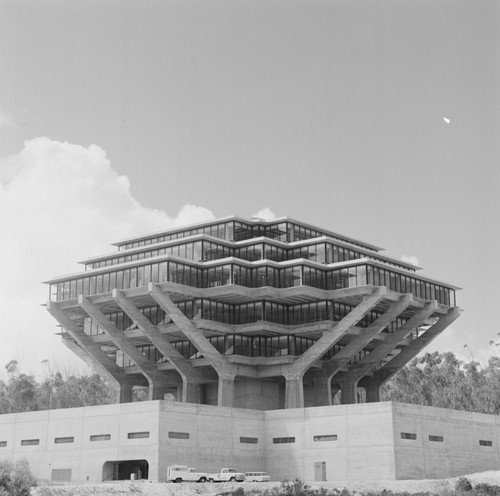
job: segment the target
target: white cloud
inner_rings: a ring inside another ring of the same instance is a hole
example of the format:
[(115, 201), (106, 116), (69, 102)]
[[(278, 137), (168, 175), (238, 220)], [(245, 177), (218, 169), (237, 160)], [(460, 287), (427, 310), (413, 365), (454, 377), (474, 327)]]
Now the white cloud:
[(171, 224), (174, 226), (179, 226), (201, 222), (214, 219), (214, 216), (212, 212), (206, 208), (188, 204), (185, 204), (180, 210), (178, 214)]
[(402, 261), (419, 267), (420, 265), (419, 259), (415, 256), (412, 256), (402, 255), (401, 258)]
[(95, 145), (85, 147), (51, 140), (47, 138), (36, 138), (26, 142), (22, 151), (0, 164), (1, 177), (0, 190), (0, 257), (2, 264), (0, 279), (0, 300), (2, 304), (2, 346), (0, 350), (0, 373), (12, 358), (19, 360), (24, 370), (38, 373), (41, 361), (47, 359), (53, 363), (74, 363), (74, 357), (53, 334), (57, 331), (56, 322), (40, 304), (48, 300), (48, 287), (40, 282), (52, 277), (80, 271), (84, 267), (75, 263), (90, 256), (113, 251), (110, 243), (139, 234), (157, 231), (173, 226), (202, 221), (215, 218), (208, 209), (186, 204), (175, 218), (159, 210), (144, 207), (131, 195), (128, 177), (117, 175), (103, 150)]
[(261, 209), (257, 212), (258, 213), (252, 215), (252, 217), (259, 218), (265, 220), (272, 220), (276, 219), (276, 215), (275, 213), (271, 211), (269, 207), (265, 207)]

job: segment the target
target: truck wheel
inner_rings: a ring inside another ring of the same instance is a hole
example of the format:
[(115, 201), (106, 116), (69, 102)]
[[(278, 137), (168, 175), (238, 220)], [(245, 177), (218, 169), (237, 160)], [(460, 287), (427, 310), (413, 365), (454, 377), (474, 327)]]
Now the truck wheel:
[(212, 483), (214, 482), (214, 479), (213, 478), (209, 478), (209, 482)]
[(205, 483), (207, 481), (206, 477), (201, 477), (198, 482), (203, 483)]
[(180, 483), (182, 482), (182, 478), (177, 478), (173, 481), (176, 483)]
[(236, 480), (236, 479), (234, 476), (230, 478), (230, 482), (235, 482)]

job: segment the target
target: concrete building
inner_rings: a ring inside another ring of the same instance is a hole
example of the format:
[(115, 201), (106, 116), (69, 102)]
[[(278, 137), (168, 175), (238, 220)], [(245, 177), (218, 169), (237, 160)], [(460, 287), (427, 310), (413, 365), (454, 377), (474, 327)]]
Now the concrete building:
[(242, 471), (268, 471), (274, 480), (301, 478), (306, 481), (386, 480), (456, 476), (477, 471), (497, 469), (500, 463), (500, 418), (496, 416), (386, 402), (262, 411), (159, 400), (81, 408), (0, 415), (0, 457), (14, 459), (26, 457), (37, 477), (57, 482), (98, 481), (137, 478), (165, 481), (167, 466), (175, 464), (186, 464), (207, 472), (215, 472), (224, 466), (233, 466)]
[(85, 260), (85, 272), (51, 280), (48, 309), (61, 325), (63, 342), (120, 388), (120, 402), (131, 401), (133, 386), (148, 387), (150, 400), (162, 399), (169, 393), (182, 402), (265, 410), (329, 405), (340, 389), (343, 404), (355, 403), (361, 386), (366, 392), (366, 402), (378, 401), (380, 386), (459, 316), (460, 310), (455, 304), (456, 287), (419, 275), (415, 266), (384, 256), (375, 246), (286, 218), (273, 221), (247, 220), (233, 217), (117, 242), (118, 252)]
[[(457, 287), (420, 275), (418, 267), (383, 255), (378, 247), (288, 218), (266, 221), (233, 217), (120, 241), (116, 252), (84, 260), (85, 271), (48, 281), (51, 293), (46, 307), (62, 327), (62, 342), (109, 380), (119, 390), (119, 405), (2, 416), (0, 420), (0, 456), (27, 456), (40, 477), (62, 480), (98, 481), (139, 476), (162, 481), (168, 464), (181, 463), (211, 471), (233, 462), (242, 471), (267, 470), (274, 479), (337, 480), (381, 478), (430, 477), (455, 475), (485, 459), (498, 463), (498, 424), (493, 417), (379, 402), (380, 387), (461, 314), (454, 297)], [(133, 387), (147, 388), (149, 402), (131, 404)], [(339, 392), (342, 405), (332, 406)], [(461, 456), (452, 455), (460, 445)]]

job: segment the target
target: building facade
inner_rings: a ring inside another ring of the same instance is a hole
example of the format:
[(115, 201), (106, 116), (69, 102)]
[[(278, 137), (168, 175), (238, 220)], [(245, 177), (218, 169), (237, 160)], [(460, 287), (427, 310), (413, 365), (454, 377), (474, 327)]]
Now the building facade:
[[(287, 218), (270, 221), (232, 217), (116, 242), (117, 251), (85, 260), (83, 272), (51, 279), (47, 309), (60, 324), (63, 343), (116, 386), (120, 398), (116, 405), (6, 415), (0, 416), (0, 458), (27, 458), (37, 477), (62, 482), (94, 482), (135, 478), (165, 480), (168, 465), (183, 464), (211, 472), (232, 464), (242, 471), (268, 471), (273, 479), (336, 480), (444, 477), (497, 466), (500, 461), (498, 420), (492, 416), (379, 402), (381, 386), (461, 314), (455, 298), (456, 287), (419, 274), (419, 267), (382, 255), (379, 247)], [(133, 388), (145, 388), (150, 401), (132, 402)]]
[(376, 246), (287, 218), (269, 221), (233, 217), (120, 241), (115, 253), (87, 259), (84, 272), (50, 280), (50, 298), (46, 308), (62, 326), (62, 341), (120, 389), (120, 402), (131, 402), (133, 387), (147, 387), (149, 400), (173, 398), (181, 402), (264, 410), (330, 405), (340, 390), (342, 404), (379, 401), (380, 386), (461, 314), (455, 300), (456, 287), (418, 274), (419, 267), (384, 256)]
[(4, 415), (0, 416), (0, 458), (26, 458), (37, 477), (55, 482), (95, 482), (130, 479), (166, 480), (167, 467), (176, 464), (184, 464), (208, 473), (220, 471), (221, 467), (232, 466), (244, 472), (267, 471), (273, 480), (336, 481), (441, 478), (488, 470), (497, 470), (500, 463), (500, 417), (466, 412), (385, 402), (264, 411), (212, 406), (161, 400)]

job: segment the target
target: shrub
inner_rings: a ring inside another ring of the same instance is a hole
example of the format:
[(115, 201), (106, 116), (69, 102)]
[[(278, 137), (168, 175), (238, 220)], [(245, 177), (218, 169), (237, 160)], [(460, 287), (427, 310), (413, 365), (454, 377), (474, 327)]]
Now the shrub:
[(460, 477), (456, 482), (455, 486), (455, 490), (459, 492), (467, 492), (472, 490), (472, 486), (469, 480), (465, 477)]
[(236, 488), (236, 489), (217, 494), (216, 496), (245, 496), (245, 492), (243, 488), (241, 487)]
[(496, 485), (492, 485), (485, 483), (480, 483), (476, 485), (475, 485), (471, 493), (469, 493), (475, 496), (500, 496), (500, 486)]
[(0, 461), (0, 496), (4, 494), (11, 496), (30, 496), (30, 488), (36, 485), (36, 480), (30, 471), (28, 462), (22, 458), (14, 464), (9, 461)]

